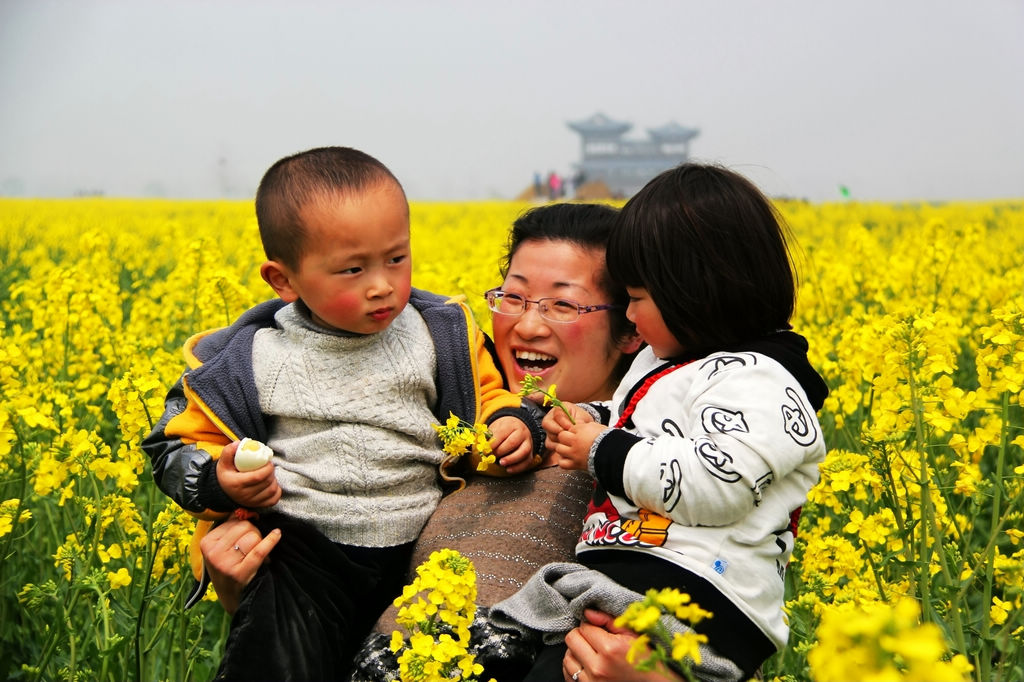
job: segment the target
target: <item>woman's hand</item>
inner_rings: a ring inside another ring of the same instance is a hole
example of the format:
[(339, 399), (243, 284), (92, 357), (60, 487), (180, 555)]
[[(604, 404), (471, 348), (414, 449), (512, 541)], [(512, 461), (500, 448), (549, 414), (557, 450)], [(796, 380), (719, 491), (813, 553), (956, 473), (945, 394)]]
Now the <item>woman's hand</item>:
[(233, 614), (237, 609), (243, 589), (254, 577), (259, 567), (280, 539), (281, 533), (279, 529), (272, 530), (265, 538), (250, 521), (231, 519), (214, 528), (200, 540), (200, 549), (219, 600), (229, 614)]
[(607, 682), (621, 681), (625, 682), (683, 680), (676, 673), (662, 667), (649, 672), (638, 672), (626, 659), (626, 654), (637, 635), (630, 630), (614, 627), (614, 617), (602, 612), (588, 609), (584, 612), (585, 621), (566, 635), (567, 652), (563, 660), (563, 677), (566, 682)]
[(238, 505), (252, 509), (270, 507), (280, 500), (282, 491), (276, 479), (274, 466), (271, 461), (257, 469), (246, 472), (239, 472), (235, 465), (235, 454), (240, 443), (236, 441), (224, 446), (216, 463), (216, 474), (218, 483), (227, 496)]

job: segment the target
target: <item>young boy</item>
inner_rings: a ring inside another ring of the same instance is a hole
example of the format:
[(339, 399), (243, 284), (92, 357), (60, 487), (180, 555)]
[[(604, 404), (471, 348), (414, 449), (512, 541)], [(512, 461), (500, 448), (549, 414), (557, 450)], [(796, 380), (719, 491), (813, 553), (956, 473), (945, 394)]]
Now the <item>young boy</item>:
[[(259, 272), (280, 297), (249, 310), (230, 327), (192, 337), (185, 347), (189, 367), (167, 396), (165, 413), (144, 444), (159, 487), (182, 507), (202, 519), (216, 520), (241, 507), (263, 510), (257, 524), (263, 534), (283, 528), (281, 542), (241, 597), (218, 677), (333, 678), (343, 673), (364, 633), (403, 585), (413, 543), (441, 496), (437, 473), (443, 456), (433, 425), (453, 414), (468, 422), (486, 422), (494, 435), (490, 445), (504, 467), (521, 465), (543, 446), (543, 432), (516, 394), (510, 394), (466, 306), (411, 287), (409, 208), (401, 185), (384, 165), (359, 150), (333, 147), (306, 151), (277, 161), (264, 175), (256, 196), (257, 219), (267, 260)], [(273, 464), (246, 473), (234, 467), (235, 440), (245, 436), (267, 443), (275, 453)], [(241, 560), (247, 550), (236, 545)]]

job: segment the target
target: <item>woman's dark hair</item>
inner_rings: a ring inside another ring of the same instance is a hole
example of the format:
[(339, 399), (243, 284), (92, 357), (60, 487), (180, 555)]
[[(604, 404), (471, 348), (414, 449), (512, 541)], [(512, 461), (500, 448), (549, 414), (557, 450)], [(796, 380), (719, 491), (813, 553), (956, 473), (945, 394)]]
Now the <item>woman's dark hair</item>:
[(331, 194), (358, 193), (391, 181), (402, 192), (401, 185), (388, 168), (374, 157), (353, 148), (341, 147), (323, 147), (308, 150), (280, 159), (266, 171), (257, 189), (255, 204), (258, 225), (265, 253), (268, 259), (277, 260), (292, 268), (297, 267), (302, 255), (306, 231), (301, 219), (301, 213), (309, 204)]
[[(505, 256), (501, 264), (501, 274), (503, 278), (507, 275), (513, 257), (520, 246), (527, 242), (544, 240), (567, 242), (582, 248), (605, 252), (619, 211), (607, 204), (557, 203), (532, 208), (521, 215), (514, 223), (510, 232)], [(635, 328), (625, 315), (625, 309), (628, 303), (628, 296), (623, 286), (613, 281), (606, 266), (597, 276), (597, 283), (608, 296), (608, 300), (604, 302), (622, 306), (608, 311), (612, 341), (618, 343), (635, 334)], [(620, 379), (632, 360), (633, 354), (623, 356), (616, 368), (616, 379)]]
[(688, 352), (716, 350), (789, 327), (796, 299), (796, 281), (788, 249), (786, 225), (771, 202), (747, 178), (719, 166), (687, 163), (658, 175), (627, 202), (619, 214), (608, 248), (608, 267), (611, 275), (625, 286), (647, 289), (670, 331)]

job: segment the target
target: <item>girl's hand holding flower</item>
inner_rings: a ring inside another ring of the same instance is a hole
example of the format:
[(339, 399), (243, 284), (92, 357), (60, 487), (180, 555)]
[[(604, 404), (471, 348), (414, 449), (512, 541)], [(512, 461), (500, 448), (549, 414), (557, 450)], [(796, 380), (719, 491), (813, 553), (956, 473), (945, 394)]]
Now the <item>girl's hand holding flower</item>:
[[(588, 471), (590, 451), (595, 440), (603, 432), (609, 428), (597, 422), (591, 421), (589, 422), (580, 422), (568, 429), (562, 430), (558, 435), (554, 449), (559, 467), (564, 469)], [(581, 413), (585, 414), (581, 409)]]
[(563, 402), (558, 409), (549, 410), (542, 422), (542, 426), (552, 440), (557, 441), (559, 433), (571, 428), (576, 424), (594, 422), (592, 415), (573, 403)]

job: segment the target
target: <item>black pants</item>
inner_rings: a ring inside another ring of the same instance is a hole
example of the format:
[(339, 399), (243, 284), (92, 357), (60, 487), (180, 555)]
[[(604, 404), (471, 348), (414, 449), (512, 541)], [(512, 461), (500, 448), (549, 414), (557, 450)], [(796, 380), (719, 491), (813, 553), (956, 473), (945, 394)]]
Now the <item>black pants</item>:
[(523, 682), (560, 682), (564, 679), (562, 671), (562, 665), (567, 650), (567, 646), (564, 642), (559, 644), (547, 645), (538, 654), (533, 666), (523, 679)]
[(244, 591), (233, 620), (216, 680), (318, 680), (343, 679), (347, 676), (354, 654), (378, 617), (404, 586), (413, 543), (389, 548), (361, 548), (333, 543), (309, 525), (278, 515), (269, 515), (254, 522), (264, 535), (274, 528), (282, 529), (282, 538)]

